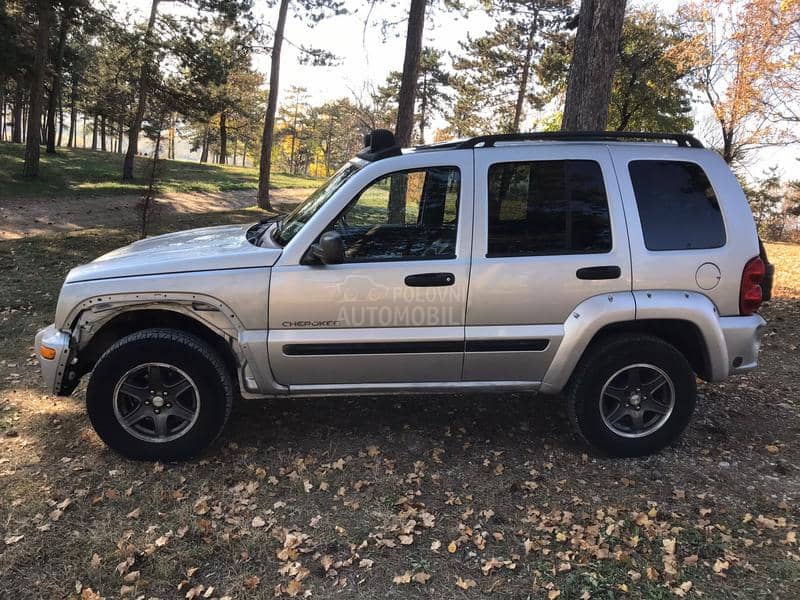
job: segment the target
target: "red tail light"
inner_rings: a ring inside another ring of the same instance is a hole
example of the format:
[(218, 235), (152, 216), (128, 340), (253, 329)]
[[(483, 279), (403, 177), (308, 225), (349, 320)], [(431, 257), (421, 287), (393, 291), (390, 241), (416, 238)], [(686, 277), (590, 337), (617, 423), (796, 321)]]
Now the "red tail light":
[(739, 305), (741, 315), (746, 316), (757, 312), (762, 302), (762, 290), (761, 286), (765, 273), (765, 266), (760, 257), (754, 257), (747, 262), (743, 270), (741, 281)]

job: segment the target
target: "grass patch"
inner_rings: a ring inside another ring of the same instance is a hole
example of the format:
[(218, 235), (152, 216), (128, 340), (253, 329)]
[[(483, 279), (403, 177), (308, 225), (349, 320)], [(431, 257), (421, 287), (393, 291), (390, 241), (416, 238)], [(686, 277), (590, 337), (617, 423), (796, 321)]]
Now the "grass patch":
[[(0, 144), (0, 198), (71, 195), (75, 197), (139, 193), (144, 189), (147, 170), (150, 164), (149, 158), (139, 157), (135, 158), (135, 172), (137, 179), (132, 182), (123, 182), (120, 177), (123, 155), (82, 149), (59, 148), (56, 156), (42, 153), (39, 176), (33, 180), (21, 177), (24, 151), (24, 145), (4, 142)], [(258, 170), (254, 167), (206, 164), (188, 161), (162, 159), (159, 187), (165, 192), (217, 192), (258, 189)], [(271, 188), (313, 188), (320, 184), (320, 179), (279, 173), (273, 173), (271, 180)]]

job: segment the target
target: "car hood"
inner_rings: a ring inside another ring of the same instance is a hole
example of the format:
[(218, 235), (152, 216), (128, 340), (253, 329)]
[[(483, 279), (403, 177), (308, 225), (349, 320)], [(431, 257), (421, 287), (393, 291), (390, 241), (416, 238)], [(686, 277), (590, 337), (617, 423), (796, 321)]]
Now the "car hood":
[(108, 253), (87, 264), (72, 269), (67, 276), (66, 283), (123, 277), (224, 269), (270, 267), (275, 263), (282, 249), (276, 245), (261, 247), (247, 241), (246, 232), (253, 224), (245, 225), (229, 225), (195, 229), (147, 238)]

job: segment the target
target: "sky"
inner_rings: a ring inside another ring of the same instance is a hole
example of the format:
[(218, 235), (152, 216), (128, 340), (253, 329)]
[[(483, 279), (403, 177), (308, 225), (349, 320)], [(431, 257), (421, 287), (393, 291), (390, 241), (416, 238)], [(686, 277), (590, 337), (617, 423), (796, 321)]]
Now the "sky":
[[(342, 97), (357, 97), (365, 94), (365, 90), (383, 83), (389, 72), (402, 70), (404, 47), (405, 22), (401, 22), (384, 36), (376, 23), (383, 19), (399, 22), (407, 8), (408, 1), (396, 0), (396, 2), (377, 2), (365, 29), (364, 22), (367, 17), (367, 2), (349, 3), (359, 7), (354, 13), (325, 19), (313, 28), (290, 12), (285, 31), (286, 42), (281, 55), (281, 102), (290, 86), (301, 86), (307, 88), (310, 103), (318, 103)], [(468, 34), (476, 37), (492, 27), (492, 21), (483, 11), (475, 10), (463, 18), (440, 10), (429, 17), (423, 43), (449, 52), (458, 52), (459, 44)], [(783, 177), (800, 180), (800, 144), (788, 147), (754, 150), (744, 170), (748, 180), (758, 178), (767, 167), (777, 164)], [(339, 57), (339, 65), (330, 67), (302, 66), (298, 61), (300, 45), (317, 47), (331, 52)], [(143, 21), (150, 8), (150, 0), (112, 0), (121, 12), (131, 10), (139, 13)], [(675, 13), (681, 0), (629, 0), (628, 6), (657, 5), (664, 14)], [(277, 6), (268, 7), (262, 0), (255, 0), (255, 14), (266, 24), (274, 23), (277, 18)], [(696, 122), (700, 123), (710, 118), (709, 108), (698, 102), (694, 106)], [(258, 55), (253, 65), (268, 77), (269, 71), (269, 55)], [(165, 4), (163, 9), (181, 11), (180, 5)], [(433, 129), (444, 125), (440, 119), (433, 122)], [(533, 115), (528, 116), (528, 126), (533, 123)], [(702, 139), (699, 125), (695, 133)]]

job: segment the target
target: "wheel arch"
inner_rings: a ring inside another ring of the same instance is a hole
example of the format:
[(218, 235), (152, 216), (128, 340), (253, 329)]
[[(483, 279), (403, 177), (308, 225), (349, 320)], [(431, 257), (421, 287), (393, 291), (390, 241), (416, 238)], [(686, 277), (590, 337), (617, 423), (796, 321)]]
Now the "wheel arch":
[(160, 305), (144, 306), (123, 306), (111, 316), (104, 319), (80, 347), (78, 369), (79, 376), (91, 371), (99, 358), (119, 339), (142, 330), (155, 328), (164, 329), (173, 329), (192, 334), (206, 342), (217, 352), (231, 375), (235, 380), (240, 361), (233, 347), (232, 338), (219, 328), (199, 319), (194, 315), (190, 315), (184, 306), (179, 304), (165, 304)]
[(681, 319), (646, 319), (610, 323), (601, 328), (592, 338), (580, 357), (583, 358), (592, 348), (610, 338), (623, 334), (644, 334), (659, 338), (673, 346), (684, 355), (695, 373), (703, 379), (710, 379), (712, 366), (709, 350), (706, 341), (697, 325), (692, 321)]

